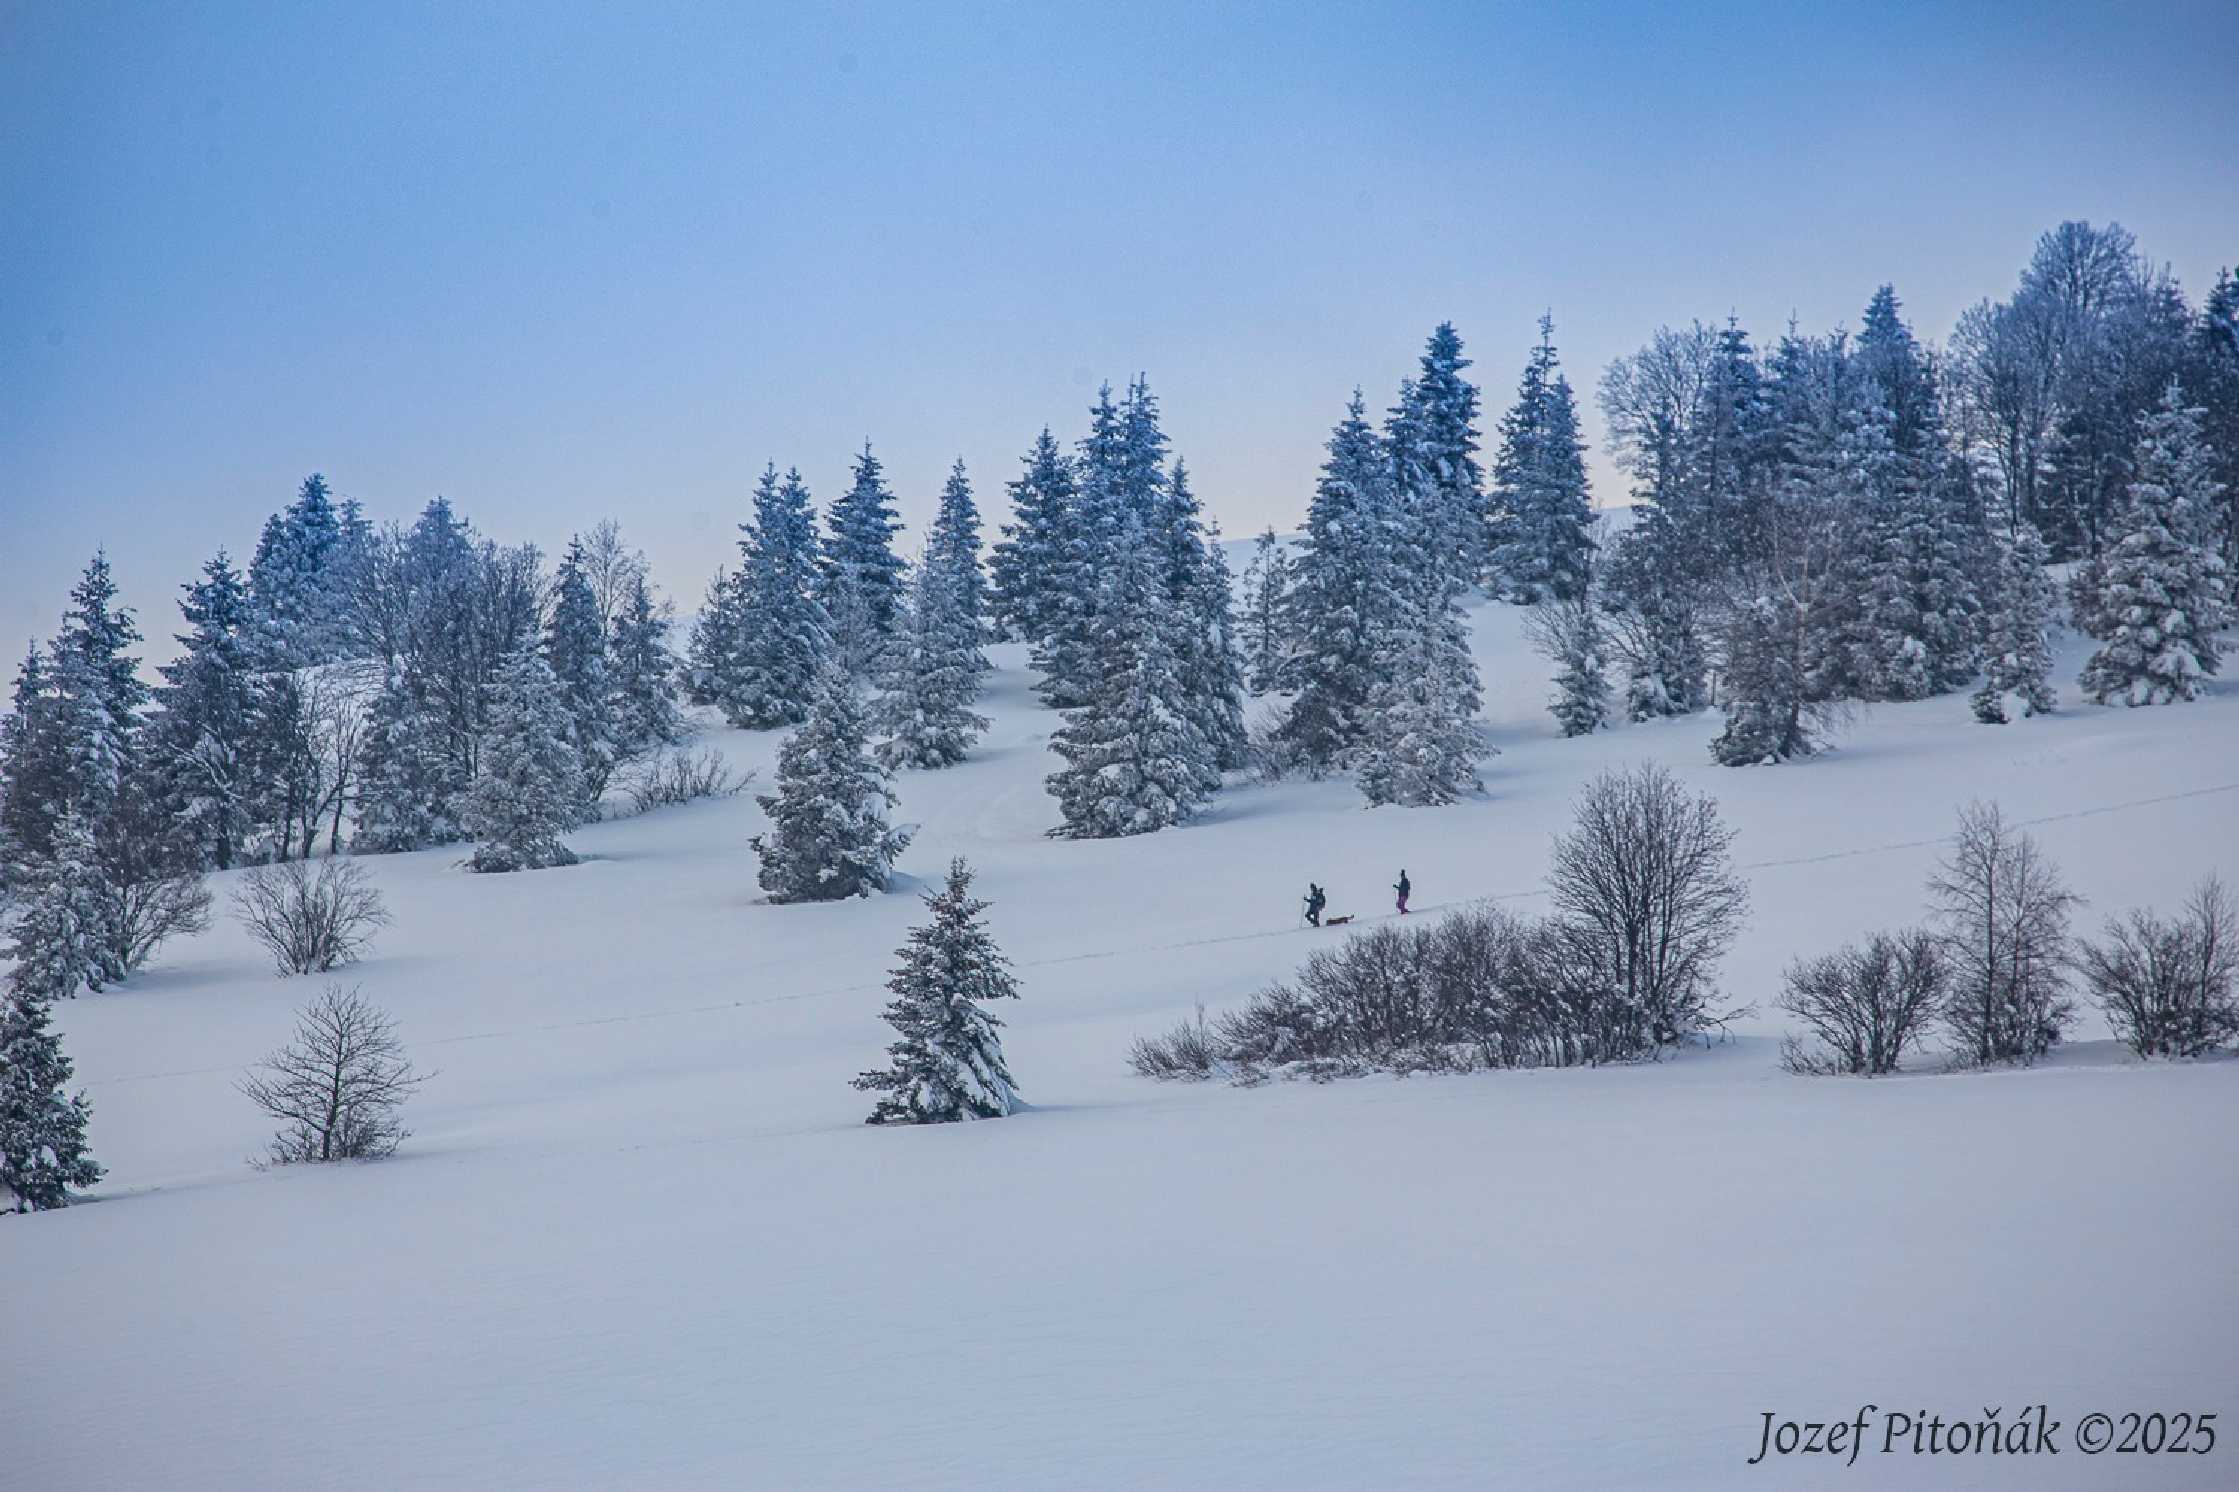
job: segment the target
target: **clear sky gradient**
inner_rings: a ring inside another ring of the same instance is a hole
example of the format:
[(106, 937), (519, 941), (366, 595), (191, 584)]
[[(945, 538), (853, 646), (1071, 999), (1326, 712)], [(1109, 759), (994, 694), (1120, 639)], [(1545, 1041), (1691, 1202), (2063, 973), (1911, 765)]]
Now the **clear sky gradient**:
[[(695, 607), (766, 460), (798, 465), (825, 501), (866, 437), (875, 441), (914, 528), (961, 454), (990, 513), (1039, 427), (1076, 439), (1097, 383), (1147, 372), (1202, 497), (1231, 534), (1298, 522), (1328, 430), (1356, 382), (1381, 410), (1437, 320), (1457, 322), (1497, 418), (1545, 309), (1587, 408), (1599, 369), (1662, 323), (1739, 314), (1762, 341), (1786, 322), (1853, 324), (1876, 283), (1893, 280), (1922, 336), (1940, 340), (1963, 305), (2008, 291), (2038, 232), (2065, 217), (2120, 220), (2197, 295), (2239, 251), (2239, 5), (1166, 5), (138, 5), (0, 0), (0, 646), (51, 632), (71, 578), (100, 544), (164, 657), (177, 587), (221, 543), (245, 562), (262, 520), (315, 468), (378, 518), (407, 518), (441, 492), (494, 537), (556, 547), (604, 514), (617, 515), (682, 608)], [(1622, 495), (1597, 458), (1597, 497)]]

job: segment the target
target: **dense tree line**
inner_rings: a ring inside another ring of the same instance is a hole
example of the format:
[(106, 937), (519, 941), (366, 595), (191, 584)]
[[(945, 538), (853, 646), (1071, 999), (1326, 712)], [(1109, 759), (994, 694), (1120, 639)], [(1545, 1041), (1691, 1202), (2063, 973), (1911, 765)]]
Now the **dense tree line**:
[[(2228, 273), (2196, 316), (2166, 274), (2150, 271), (2123, 229), (2068, 223), (2045, 235), (2013, 301), (1971, 310), (1941, 356), (1917, 341), (1890, 286), (1871, 297), (1856, 335), (1788, 332), (1764, 355), (1738, 324), (1664, 331), (1607, 370), (1599, 393), (1614, 449), (1630, 470), (1638, 516), (1593, 575), (1609, 660), (1623, 672), (1625, 712), (1636, 719), (1721, 706), (1727, 719), (1713, 754), (1735, 766), (1811, 755), (1851, 703), (1923, 699), (1980, 683), (1972, 706), (1986, 724), (2052, 708), (2050, 633), (2059, 616), (2046, 565), (2073, 562), (2072, 620), (2101, 644), (2078, 683), (2089, 701), (2146, 704), (2188, 699), (2221, 662), (2217, 635), (2232, 620), (2230, 448), (2234, 294)], [(1572, 668), (1557, 714), (1591, 715), (1592, 671)]]

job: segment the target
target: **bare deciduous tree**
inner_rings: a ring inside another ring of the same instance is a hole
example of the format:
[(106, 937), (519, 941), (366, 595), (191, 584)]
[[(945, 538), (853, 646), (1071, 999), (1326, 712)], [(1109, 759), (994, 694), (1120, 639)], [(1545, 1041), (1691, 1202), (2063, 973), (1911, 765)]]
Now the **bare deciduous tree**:
[(2035, 1060), (2058, 1042), (2075, 1009), (2065, 993), (2069, 916), (2082, 899), (2068, 891), (2058, 870), (2031, 836), (2007, 823), (1997, 805), (1976, 802), (1962, 810), (1959, 829), (1927, 887), (1953, 976), (1944, 1018), (1960, 1060), (1972, 1064)]
[(1674, 776), (1660, 765), (1646, 764), (1624, 771), (1606, 771), (1586, 787), (1576, 805), (1576, 826), (1555, 841), (1548, 886), (1559, 915), (1591, 948), (1609, 983), (1637, 1010), (1658, 1045), (1674, 1043), (1719, 1019), (1710, 1008), (1715, 967), (1747, 918), (1748, 890), (1731, 868), (1732, 831), (1721, 822), (1714, 799), (1686, 793)]
[(1804, 1021), (1817, 1046), (1790, 1038), (1783, 1043), (1783, 1063), (1792, 1073), (1880, 1075), (1895, 1072), (1904, 1053), (1924, 1037), (1946, 1000), (1950, 976), (1939, 939), (1927, 929), (1910, 929), (1896, 933), (1876, 933), (1865, 945), (1795, 962), (1789, 970), (1779, 1006)]
[(357, 990), (330, 984), (299, 1016), (294, 1040), (239, 1080), (239, 1089), (282, 1126), (268, 1150), (273, 1165), (388, 1156), (407, 1134), (399, 1118), (402, 1104), (429, 1076), (414, 1072), (395, 1036), (393, 1022)]
[(582, 540), (584, 573), (590, 585), (603, 630), (610, 635), (635, 582), (648, 574), (648, 562), (644, 552), (631, 547), (623, 540), (617, 520), (603, 517)]
[(282, 975), (325, 972), (358, 959), (375, 929), (391, 920), (365, 868), (352, 860), (330, 857), (319, 862), (316, 872), (303, 860), (256, 867), (245, 873), (234, 894), (234, 917), (273, 955)]
[(2079, 971), (2117, 1034), (2141, 1056), (2194, 1057), (2214, 1050), (2239, 1037), (2239, 903), (2213, 874), (2198, 884), (2178, 918), (2165, 920), (2145, 910), (2109, 922), (2103, 943), (2083, 943), (2078, 956)]

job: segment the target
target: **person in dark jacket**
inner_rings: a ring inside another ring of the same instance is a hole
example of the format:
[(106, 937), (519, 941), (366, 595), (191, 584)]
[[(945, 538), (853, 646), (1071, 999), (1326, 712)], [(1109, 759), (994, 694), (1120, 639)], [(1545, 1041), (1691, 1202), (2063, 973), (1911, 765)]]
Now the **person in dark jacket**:
[(1305, 902), (1305, 916), (1309, 924), (1317, 928), (1321, 926), (1321, 917), (1326, 905), (1326, 896), (1323, 889), (1318, 885), (1310, 882)]
[(1408, 913), (1408, 902), (1411, 892), (1411, 883), (1405, 869), (1403, 868), (1393, 888), (1397, 894), (1397, 912), (1403, 916)]

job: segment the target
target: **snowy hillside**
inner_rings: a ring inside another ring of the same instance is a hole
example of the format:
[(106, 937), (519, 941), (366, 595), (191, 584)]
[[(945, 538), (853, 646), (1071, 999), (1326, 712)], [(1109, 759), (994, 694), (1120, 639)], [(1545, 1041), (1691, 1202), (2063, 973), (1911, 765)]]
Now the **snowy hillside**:
[[(92, 1204), (0, 1223), (10, 1280), (0, 1486), (60, 1492), (277, 1488), (1402, 1487), (2229, 1487), (2239, 1480), (2239, 1061), (2138, 1065), (2093, 1016), (2038, 1070), (1864, 1081), (1788, 1077), (1777, 1064), (1776, 978), (1789, 958), (1922, 916), (1921, 885), (1962, 802), (1992, 796), (2037, 835), (2089, 903), (2082, 926), (2134, 905), (2172, 906), (2205, 871), (2239, 875), (2239, 688), (2227, 680), (2191, 706), (2133, 711), (2078, 705), (2071, 646), (2059, 715), (1989, 729), (1956, 696), (1873, 710), (1823, 759), (1735, 771), (1710, 763), (1715, 714), (1559, 740), (1512, 608), (1474, 613), (1494, 758), (1483, 798), (1445, 809), (1365, 809), (1346, 780), (1232, 787), (1192, 826), (1126, 840), (1051, 841), (1049, 714), (1034, 705), (1021, 648), (997, 648), (986, 740), (955, 770), (901, 774), (899, 821), (919, 825), (897, 893), (847, 904), (767, 906), (755, 891), (750, 795), (578, 830), (578, 867), (477, 878), (456, 849), (367, 859), (395, 920), (349, 977), (393, 1013), (427, 1084), (400, 1156), (377, 1164), (253, 1171), (269, 1127), (233, 1087), (318, 983), (279, 979), (234, 925), (171, 946), (130, 986), (59, 1008), (109, 1174)], [(1307, 879), (1329, 887), (1332, 913), (1379, 917), (1404, 866), (1420, 912), (1490, 896), (1530, 906), (1573, 792), (1600, 767), (1647, 758), (1720, 799), (1755, 905), (1724, 982), (1761, 1011), (1730, 1042), (1652, 1066), (1237, 1088), (1152, 1084), (1127, 1071), (1130, 1038), (1237, 1000), (1343, 934), (1298, 925)], [(880, 1059), (884, 971), (950, 855), (969, 856), (1024, 986), (1004, 1039), (1032, 1112), (998, 1123), (874, 1130), (847, 1079)], [(2221, 1411), (2233, 1421), (2210, 1457), (1793, 1460), (1750, 1468), (1763, 1417), (1845, 1419), (1866, 1402), (1956, 1414), (2046, 1402), (2054, 1414)], [(767, 787), (776, 733), (708, 736)]]

